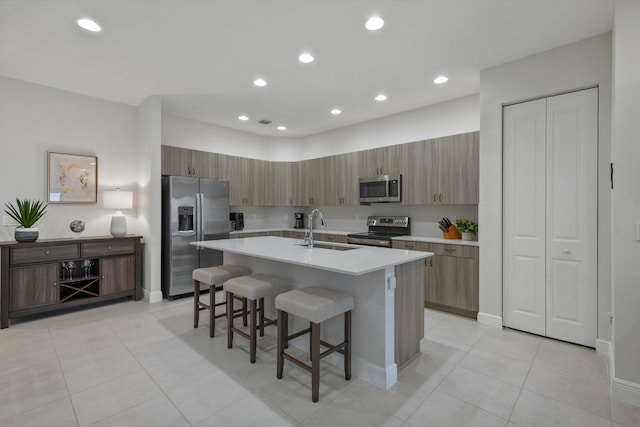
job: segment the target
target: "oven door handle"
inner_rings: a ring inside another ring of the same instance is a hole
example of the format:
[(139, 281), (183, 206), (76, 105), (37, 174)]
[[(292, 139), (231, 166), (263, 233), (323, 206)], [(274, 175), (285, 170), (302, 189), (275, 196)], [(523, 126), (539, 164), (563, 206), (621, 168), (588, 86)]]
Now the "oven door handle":
[(391, 247), (391, 241), (387, 240), (376, 239), (368, 238), (364, 238), (348, 237), (347, 243), (354, 244), (358, 244), (372, 246)]

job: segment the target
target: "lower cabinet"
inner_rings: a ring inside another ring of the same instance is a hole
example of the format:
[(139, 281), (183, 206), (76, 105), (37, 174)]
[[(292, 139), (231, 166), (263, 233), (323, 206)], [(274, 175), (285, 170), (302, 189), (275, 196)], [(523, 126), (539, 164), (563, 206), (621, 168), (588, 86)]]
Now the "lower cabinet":
[(0, 328), (9, 327), (9, 319), (71, 306), (77, 306), (119, 297), (131, 296), (136, 300), (141, 299), (141, 238), (137, 236), (118, 238), (107, 237), (78, 239), (61, 239), (27, 243), (0, 243), (1, 262), (0, 273)]
[(424, 287), (425, 307), (436, 309), (470, 317), (476, 319), (479, 308), (479, 294), (478, 247), (472, 246), (405, 241), (393, 241), (393, 248), (433, 252), (435, 256), (425, 259), (425, 282)]
[(47, 264), (37, 266), (13, 268), (10, 272), (10, 302), (9, 306), (10, 310), (15, 311), (48, 305), (57, 303), (59, 299), (58, 284), (58, 264)]
[(111, 295), (134, 290), (135, 281), (135, 257), (131, 256), (106, 258), (100, 260), (100, 295)]

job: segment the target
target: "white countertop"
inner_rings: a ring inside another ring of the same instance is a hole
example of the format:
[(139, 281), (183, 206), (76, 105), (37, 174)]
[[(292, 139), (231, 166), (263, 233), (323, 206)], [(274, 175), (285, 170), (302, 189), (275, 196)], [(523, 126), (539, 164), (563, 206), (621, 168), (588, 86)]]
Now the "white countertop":
[(236, 239), (210, 240), (191, 243), (192, 245), (234, 253), (325, 270), (352, 275), (361, 275), (389, 267), (430, 257), (434, 253), (406, 250), (323, 242), (315, 242), (319, 244), (357, 248), (352, 250), (342, 251), (317, 247), (311, 248), (305, 247), (303, 240), (271, 236)]
[(401, 236), (392, 238), (392, 240), (407, 241), (423, 242), (444, 244), (448, 244), (479, 247), (479, 241), (469, 241), (458, 239), (448, 239), (433, 237), (425, 237), (409, 235), (407, 236)]
[[(439, 237), (431, 237), (411, 235), (392, 238), (394, 240), (410, 241), (434, 243), (458, 245), (471, 246), (479, 247), (480, 245), (478, 241), (467, 241), (459, 239), (446, 239)], [(239, 235), (248, 233), (261, 232), (291, 231), (304, 233), (308, 229), (282, 228), (266, 228), (262, 229), (248, 229), (232, 231), (229, 233), (232, 235)], [(356, 231), (333, 230), (322, 228), (314, 228), (314, 233), (323, 234), (346, 235), (357, 232), (366, 232), (366, 230)]]

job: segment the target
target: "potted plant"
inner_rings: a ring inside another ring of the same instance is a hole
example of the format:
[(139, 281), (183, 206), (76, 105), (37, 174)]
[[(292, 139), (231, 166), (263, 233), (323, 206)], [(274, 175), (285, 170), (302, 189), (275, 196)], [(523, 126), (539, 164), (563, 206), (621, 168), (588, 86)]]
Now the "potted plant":
[(6, 209), (3, 211), (21, 225), (15, 229), (15, 240), (19, 242), (31, 242), (37, 240), (39, 233), (37, 228), (32, 228), (35, 224), (46, 212), (47, 204), (39, 200), (20, 199), (16, 198), (16, 205), (9, 202), (5, 204)]
[(456, 226), (462, 235), (462, 240), (477, 240), (478, 225), (475, 221), (468, 219), (461, 218), (456, 221)]

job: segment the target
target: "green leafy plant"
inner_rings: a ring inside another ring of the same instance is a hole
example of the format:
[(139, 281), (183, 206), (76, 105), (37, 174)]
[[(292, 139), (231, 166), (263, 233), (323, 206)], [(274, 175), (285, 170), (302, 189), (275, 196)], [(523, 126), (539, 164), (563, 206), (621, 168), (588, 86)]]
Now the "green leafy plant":
[(478, 226), (477, 222), (473, 221), (473, 220), (461, 218), (456, 221), (456, 226), (460, 232), (468, 232), (472, 233), (477, 234), (478, 230)]
[(46, 212), (48, 204), (38, 200), (20, 199), (16, 198), (16, 206), (10, 202), (5, 204), (6, 209), (3, 211), (6, 213), (23, 227), (26, 228), (31, 228)]

